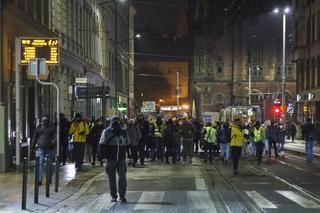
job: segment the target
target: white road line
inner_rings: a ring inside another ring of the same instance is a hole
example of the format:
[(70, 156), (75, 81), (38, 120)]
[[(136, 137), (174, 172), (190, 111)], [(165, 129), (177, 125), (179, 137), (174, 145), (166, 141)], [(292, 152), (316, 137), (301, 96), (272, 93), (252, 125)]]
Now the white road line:
[(255, 191), (245, 191), (248, 196), (252, 199), (259, 208), (264, 209), (275, 209), (278, 207), (276, 206), (271, 202), (267, 199), (265, 198), (257, 192)]
[(202, 190), (206, 191), (206, 189), (207, 191), (205, 182), (204, 178), (195, 178), (196, 191), (197, 190)]
[(134, 210), (148, 210), (159, 209), (161, 208), (165, 193), (164, 191), (156, 191), (154, 192), (143, 192), (139, 200), (137, 205), (134, 208)]
[(254, 167), (252, 168), (259, 172), (263, 174), (266, 174), (275, 179), (289, 186), (302, 193), (311, 198), (319, 203), (320, 203), (320, 199), (317, 198), (315, 194), (314, 196), (312, 192), (307, 191), (301, 187), (298, 186), (294, 184), (292, 184), (285, 180), (279, 177), (268, 172), (267, 169), (263, 169), (263, 171), (260, 170)]
[(318, 204), (313, 201), (309, 199), (307, 199), (303, 197), (295, 192), (291, 191), (275, 191), (290, 200), (305, 208), (320, 208), (320, 206)]
[(215, 213), (213, 212), (217, 212), (216, 208), (215, 208), (214, 204), (211, 199), (209, 193), (206, 191), (187, 191), (187, 203), (191, 203), (192, 207), (192, 209), (210, 209), (210, 212)]
[(111, 202), (111, 198), (110, 194), (106, 194), (106, 193), (98, 196), (97, 198), (90, 202), (90, 204), (83, 208), (78, 211), (83, 212), (99, 212), (111, 209), (115, 203), (116, 202)]

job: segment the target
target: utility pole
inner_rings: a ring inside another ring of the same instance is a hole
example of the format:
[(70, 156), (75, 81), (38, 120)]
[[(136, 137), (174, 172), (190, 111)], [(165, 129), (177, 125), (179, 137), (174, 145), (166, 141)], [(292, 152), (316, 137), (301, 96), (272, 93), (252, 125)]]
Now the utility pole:
[(114, 53), (115, 53), (114, 59), (114, 63), (115, 81), (114, 83), (115, 87), (115, 98), (116, 110), (116, 114), (118, 114), (118, 91), (117, 93), (118, 87), (117, 83), (118, 77), (117, 78), (118, 74), (118, 4), (117, 0), (114, 0), (114, 21), (115, 27), (114, 25), (115, 45)]
[(15, 45), (16, 64), (15, 67), (15, 97), (16, 101), (15, 105), (16, 115), (16, 120), (15, 143), (15, 154), (15, 158), (17, 169), (19, 169), (20, 163), (20, 150), (21, 132), (22, 128), (21, 113), (21, 103), (20, 84), (20, 42), (20, 38), (16, 38)]
[(177, 115), (181, 114), (180, 113), (180, 109), (179, 111), (180, 105), (180, 99), (179, 101), (180, 94), (180, 90), (179, 86), (180, 82), (180, 73), (181, 72), (177, 71), (176, 86), (176, 91), (177, 107)]
[(284, 13), (283, 16), (283, 50), (282, 73), (282, 85), (281, 89), (282, 105), (282, 116), (284, 126), (285, 124), (285, 114), (286, 116), (285, 109), (285, 103), (286, 99), (285, 92), (286, 84), (285, 67), (286, 54), (285, 50), (286, 44), (286, 13)]
[(249, 66), (249, 72), (248, 70), (249, 74), (249, 78), (248, 93), (249, 98), (248, 101), (249, 99), (248, 103), (250, 107), (251, 105), (251, 66)]

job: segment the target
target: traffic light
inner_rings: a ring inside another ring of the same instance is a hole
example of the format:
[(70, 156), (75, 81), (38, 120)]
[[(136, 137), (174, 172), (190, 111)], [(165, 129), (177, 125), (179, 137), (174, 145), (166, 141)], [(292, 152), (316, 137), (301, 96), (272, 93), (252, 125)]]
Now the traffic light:
[(281, 103), (279, 101), (275, 101), (273, 105), (273, 110), (274, 116), (277, 120), (278, 119), (281, 117), (282, 112)]

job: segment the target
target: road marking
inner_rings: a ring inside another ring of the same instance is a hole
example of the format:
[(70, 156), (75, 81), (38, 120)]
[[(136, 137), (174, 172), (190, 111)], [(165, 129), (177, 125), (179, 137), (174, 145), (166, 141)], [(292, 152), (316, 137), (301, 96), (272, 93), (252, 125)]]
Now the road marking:
[(116, 202), (111, 202), (111, 198), (110, 194), (109, 194), (103, 193), (105, 194), (100, 195), (92, 201), (91, 200), (90, 204), (83, 208), (78, 211), (80, 212), (100, 212), (111, 209), (115, 203)]
[(206, 191), (187, 191), (187, 203), (191, 203), (192, 207), (192, 209), (208, 209), (212, 210), (209, 212), (217, 212), (217, 211), (214, 204), (211, 199), (209, 193)]
[(291, 191), (275, 191), (290, 200), (305, 208), (320, 208), (320, 206), (318, 204), (313, 201), (309, 199), (307, 199), (303, 197), (295, 192)]
[(162, 205), (163, 200), (165, 193), (164, 191), (159, 191), (155, 192), (143, 192), (139, 200), (137, 205), (134, 208), (134, 210), (145, 210), (160, 209)]
[(197, 190), (202, 190), (206, 191), (206, 189), (207, 191), (205, 182), (204, 178), (195, 178), (196, 191)]
[(265, 198), (257, 192), (255, 191), (245, 191), (248, 196), (252, 199), (259, 208), (264, 209), (275, 209), (278, 207), (276, 206), (271, 202), (267, 199)]
[(266, 168), (265, 168), (262, 170), (257, 169), (257, 168), (254, 167), (252, 168), (259, 172), (263, 174), (266, 174), (275, 179), (289, 186), (302, 193), (316, 201), (320, 203), (320, 199), (318, 199), (316, 195), (313, 194), (313, 193), (306, 190), (301, 187), (297, 186), (297, 185), (289, 183), (289, 182), (279, 177), (268, 172)]

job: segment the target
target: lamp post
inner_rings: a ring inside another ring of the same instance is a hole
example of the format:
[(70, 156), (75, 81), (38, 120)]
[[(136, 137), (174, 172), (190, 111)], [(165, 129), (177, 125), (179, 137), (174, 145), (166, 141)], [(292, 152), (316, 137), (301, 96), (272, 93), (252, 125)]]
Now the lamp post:
[[(281, 93), (282, 103), (281, 101), (282, 109), (282, 113), (281, 117), (282, 117), (283, 124), (285, 124), (285, 101), (286, 95), (285, 97), (286, 81), (285, 70), (286, 52), (285, 50), (286, 46), (286, 15), (290, 12), (290, 8), (288, 7), (287, 7), (282, 10), (283, 22), (283, 29), (282, 54), (282, 74), (281, 89)], [(273, 12), (277, 14), (281, 12), (279, 8), (275, 8)]]

